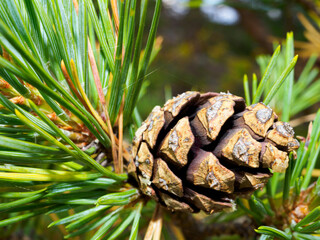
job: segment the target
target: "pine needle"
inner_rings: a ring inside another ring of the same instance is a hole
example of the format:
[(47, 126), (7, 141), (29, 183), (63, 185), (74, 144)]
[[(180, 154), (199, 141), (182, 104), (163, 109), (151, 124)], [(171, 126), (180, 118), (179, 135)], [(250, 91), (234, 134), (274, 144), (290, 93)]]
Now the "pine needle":
[[(320, 169), (313, 169), (311, 175), (313, 177), (320, 177)], [(307, 172), (305, 168), (302, 170), (302, 175), (306, 175)]]
[(94, 78), (94, 80), (96, 87), (97, 88), (100, 101), (102, 108), (102, 110), (105, 115), (107, 125), (107, 129), (104, 128), (109, 136), (111, 141), (112, 152), (112, 156), (116, 173), (121, 173), (122, 171), (120, 167), (120, 163), (118, 163), (118, 159), (116, 149), (116, 143), (114, 134), (112, 129), (112, 125), (110, 119), (108, 111), (105, 106), (106, 106), (105, 96), (104, 95), (102, 87), (99, 73), (97, 67), (90, 41), (88, 41), (88, 54), (91, 67)]
[[(123, 164), (117, 162), (119, 161), (118, 160), (116, 148), (116, 140), (113, 132), (111, 123), (108, 111), (106, 108), (106, 103), (105, 98), (102, 87), (101, 82), (100, 76), (98, 70), (94, 56), (93, 50), (90, 41), (88, 36), (88, 55), (90, 64), (92, 71), (95, 84), (97, 89), (100, 102), (102, 109), (107, 125), (106, 127), (104, 123), (100, 117), (96, 116), (97, 115), (95, 110), (90, 108), (90, 109), (92, 113), (96, 118), (109, 136), (111, 141), (112, 155), (115, 171), (117, 173), (122, 173), (122, 166), (121, 168), (119, 167)], [(77, 11), (78, 5), (78, 4), (77, 0), (73, 0), (74, 5)], [(120, 162), (122, 162), (121, 159)], [(78, 15), (78, 10), (77, 13)]]
[[(88, 38), (88, 56), (95, 84), (97, 89), (100, 102), (101, 106), (103, 110), (103, 114), (105, 112), (104, 109), (106, 104), (105, 99), (105, 98), (102, 87), (101, 82), (100, 76), (98, 70), (95, 59), (93, 51), (89, 37)], [(76, 10), (77, 16), (78, 14), (78, 4), (77, 0), (73, 0), (73, 3)]]
[(154, 211), (152, 218), (149, 223), (144, 239), (145, 240), (160, 240), (162, 225), (163, 218), (162, 211), (160, 204), (157, 204), (157, 205)]
[(311, 113), (313, 114), (306, 115), (295, 119), (290, 121), (289, 123), (292, 127), (296, 127), (304, 123), (308, 122), (313, 121), (316, 116), (316, 113)]
[(170, 224), (169, 226), (172, 231), (174, 235), (177, 240), (186, 240), (180, 228), (179, 228), (173, 224)]
[(85, 102), (93, 116), (94, 116), (106, 133), (110, 133), (109, 132), (108, 128), (100, 116), (96, 111), (92, 105), (90, 101), (84, 91), (82, 87), (79, 79), (78, 76), (74, 60), (72, 58), (70, 62), (73, 77), (74, 77), (76, 85)]
[(99, 99), (104, 113), (105, 104), (106, 106), (105, 97), (103, 91), (99, 74), (94, 55), (90, 41), (88, 36), (88, 53), (89, 61), (91, 66), (93, 77), (98, 93)]
[(124, 172), (123, 171), (123, 117), (124, 99), (124, 95), (122, 101), (122, 102), (119, 113), (119, 120), (118, 124), (119, 134), (119, 138), (118, 147), (119, 145), (118, 154), (119, 172), (120, 173)]
[(78, 15), (79, 8), (78, 1), (77, 0), (73, 0), (73, 2), (77, 15)]
[(117, 0), (111, 0), (111, 5), (113, 17), (115, 25), (116, 36), (118, 35), (119, 25), (119, 17), (117, 4)]
[[(59, 225), (57, 226), (61, 232), (64, 236), (68, 234), (68, 233), (65, 228), (64, 225)], [(48, 215), (50, 216), (48, 217), (50, 217), (52, 221), (56, 221), (60, 219), (59, 218), (56, 213), (52, 213)]]
[(87, 105), (80, 94), (79, 93), (73, 83), (68, 72), (67, 71), (64, 61), (62, 59), (61, 64), (61, 69), (66, 81), (67, 81), (68, 86), (69, 86), (72, 91), (80, 101), (86, 109), (88, 111), (90, 111)]
[(163, 223), (163, 220), (162, 215), (157, 222), (157, 224), (155, 228), (153, 239), (156, 240), (160, 240), (161, 236), (162, 227)]

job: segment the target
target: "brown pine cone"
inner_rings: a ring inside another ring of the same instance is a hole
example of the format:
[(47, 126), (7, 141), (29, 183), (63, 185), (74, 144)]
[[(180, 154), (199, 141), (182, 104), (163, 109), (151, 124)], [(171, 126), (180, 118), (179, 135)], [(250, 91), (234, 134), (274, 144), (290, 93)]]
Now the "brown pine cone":
[(136, 181), (142, 193), (158, 201), (173, 211), (185, 211), (196, 212), (200, 210), (210, 213), (228, 208), (233, 208), (233, 199), (250, 195), (257, 189), (263, 187), (272, 175), (269, 168), (274, 172), (284, 172), (288, 165), (288, 152), (298, 148), (300, 143), (294, 138), (294, 132), (288, 123), (278, 121), (277, 115), (267, 106), (262, 103), (246, 106), (243, 98), (227, 93), (211, 93), (201, 94), (197, 92), (186, 92), (176, 97), (167, 101), (163, 108), (156, 106), (148, 117), (137, 131), (133, 141), (132, 158), (128, 166), (128, 172)]

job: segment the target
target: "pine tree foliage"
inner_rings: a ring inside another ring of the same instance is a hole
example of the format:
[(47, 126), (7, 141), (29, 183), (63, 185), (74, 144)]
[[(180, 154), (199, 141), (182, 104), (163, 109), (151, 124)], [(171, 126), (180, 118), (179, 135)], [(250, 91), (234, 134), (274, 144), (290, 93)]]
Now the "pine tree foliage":
[[(0, 231), (4, 237), (10, 236), (16, 229), (41, 228), (42, 233), (46, 227), (41, 224), (49, 215), (51, 222), (47, 226), (60, 228), (66, 238), (81, 236), (86, 239), (136, 239), (145, 234), (145, 239), (159, 239), (162, 230), (165, 239), (179, 238), (180, 230), (164, 222), (170, 214), (164, 212), (150, 200), (147, 204), (136, 188), (128, 184), (123, 161), (130, 157), (123, 143), (123, 136), (139, 126), (139, 115), (136, 107), (149, 66), (159, 50), (161, 41), (156, 39), (156, 32), (159, 20), (161, 0), (124, 1), (90, 0), (9, 0), (0, 2), (0, 43), (1, 47), (0, 68)], [(274, 174), (266, 188), (256, 192), (250, 199), (237, 199), (238, 210), (231, 213), (219, 213), (204, 218), (208, 225), (231, 221), (242, 216), (250, 216), (254, 221), (261, 239), (319, 239), (320, 223), (320, 181), (314, 174), (320, 151), (320, 112), (318, 111), (306, 138), (301, 138), (301, 143), (297, 153), (290, 156), (290, 165), (285, 174)], [(282, 120), (287, 121), (315, 103), (319, 101), (319, 81), (315, 81), (318, 71), (314, 66), (316, 56), (310, 58), (298, 80), (294, 81), (293, 68), (297, 60), (293, 48), (293, 34), (289, 32), (283, 51), (278, 47), (272, 56), (262, 56), (258, 60), (263, 75), (259, 82), (254, 74), (250, 85), (247, 75), (244, 79), (245, 96), (248, 105), (262, 100), (276, 108)], [(146, 22), (147, 13), (153, 11), (152, 23)]]
[[(290, 156), (289, 166), (285, 174), (274, 173), (266, 188), (258, 192), (248, 200), (239, 200), (239, 206), (243, 211), (252, 216), (259, 225), (267, 224), (270, 226), (260, 226), (256, 232), (262, 234), (261, 239), (275, 238), (284, 239), (318, 239), (319, 237), (315, 235), (320, 228), (317, 227), (319, 218), (318, 211), (320, 210), (319, 201), (320, 194), (319, 189), (320, 177), (316, 182), (311, 183), (312, 177), (319, 157), (320, 149), (319, 145), (320, 141), (320, 110), (317, 111), (314, 121), (310, 123), (307, 138), (303, 138), (297, 153)], [(285, 121), (289, 121), (291, 117), (320, 101), (318, 85), (319, 81), (314, 81), (319, 69), (312, 68), (316, 59), (316, 55), (310, 58), (297, 81), (294, 81), (294, 72), (292, 71), (289, 75), (287, 70), (290, 66), (292, 62), (292, 58), (294, 54), (293, 33), (291, 32), (287, 34), (284, 50), (280, 51), (280, 47), (277, 47), (272, 57), (266, 56), (262, 56), (257, 59), (261, 69), (265, 73), (257, 87), (256, 76), (253, 74), (252, 88), (253, 104), (258, 99), (254, 96), (260, 97), (259, 92), (264, 96), (264, 103), (269, 104), (280, 113), (281, 120)], [(247, 75), (244, 78), (244, 86), (246, 98), (250, 103), (250, 95)], [(263, 78), (267, 75), (267, 79)]]
[[(68, 233), (66, 237), (76, 236), (100, 227), (98, 232), (93, 235), (93, 239), (100, 239), (108, 232), (108, 239), (116, 239), (130, 225), (132, 224), (130, 239), (135, 239), (142, 205), (135, 202), (139, 192), (123, 182), (128, 177), (123, 173), (122, 152), (123, 126), (132, 124), (132, 115), (147, 68), (161, 46), (155, 40), (159, 16), (161, 1), (156, 1), (153, 18), (149, 30), (146, 21), (146, 13), (151, 10), (149, 0), (141, 1), (97, 1), (97, 6), (91, 1), (71, 1), (13, 0), (0, 2), (1, 81), (0, 99), (1, 107), (1, 164), (0, 168), (1, 194), (1, 216), (0, 225), (8, 237), (15, 228), (15, 224), (32, 217), (44, 214), (55, 217), (60, 216), (73, 209), (74, 214), (52, 222), (49, 227), (64, 224)], [(145, 45), (142, 38), (149, 32)], [(103, 167), (100, 163), (104, 161), (107, 166)], [(112, 159), (116, 173), (112, 169)], [(117, 137), (113, 132), (116, 128)]]

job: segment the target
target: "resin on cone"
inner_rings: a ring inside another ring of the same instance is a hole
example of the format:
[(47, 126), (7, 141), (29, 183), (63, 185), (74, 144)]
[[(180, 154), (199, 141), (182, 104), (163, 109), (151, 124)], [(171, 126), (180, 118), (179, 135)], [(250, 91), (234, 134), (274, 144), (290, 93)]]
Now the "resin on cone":
[(211, 213), (225, 209), (233, 208), (233, 200), (239, 196), (244, 197), (249, 196), (256, 190), (263, 187), (274, 172), (284, 172), (288, 166), (288, 153), (299, 147), (299, 143), (294, 137), (294, 132), (288, 123), (279, 121), (277, 116), (271, 108), (262, 103), (246, 106), (243, 98), (227, 93), (214, 93), (210, 92), (205, 94), (190, 91), (182, 94), (166, 102), (163, 108), (156, 106), (134, 136), (132, 152), (133, 157), (128, 166), (128, 171), (137, 183), (142, 193), (154, 199), (173, 211), (182, 211), (197, 212), (201, 210)]

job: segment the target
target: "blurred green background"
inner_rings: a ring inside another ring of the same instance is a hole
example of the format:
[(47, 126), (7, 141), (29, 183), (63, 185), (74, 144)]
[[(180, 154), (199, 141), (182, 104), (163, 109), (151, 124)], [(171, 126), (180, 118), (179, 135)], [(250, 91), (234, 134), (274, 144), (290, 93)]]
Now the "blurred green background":
[[(166, 98), (165, 89), (175, 95), (191, 89), (202, 91), (228, 91), (243, 96), (242, 78), (244, 74), (256, 73), (259, 79), (261, 74), (255, 58), (262, 54), (271, 54), (273, 50), (273, 43), (282, 41), (286, 36), (286, 32), (293, 31), (295, 40), (307, 42), (304, 33), (305, 29), (298, 17), (299, 13), (305, 15), (316, 27), (319, 10), (319, 1), (310, 0), (294, 0), (290, 1), (280, 0), (235, 0), (231, 1), (211, 0), (196, 1), (192, 0), (163, 0), (163, 5), (158, 33), (162, 38), (162, 49), (153, 64), (148, 77), (149, 85), (146, 92), (140, 100), (138, 107), (143, 120), (155, 105), (163, 105)], [(296, 76), (298, 76), (307, 59), (300, 55), (296, 68)], [(316, 108), (305, 111), (304, 115), (313, 112)], [(315, 52), (320, 51), (315, 48)]]
[[(162, 48), (149, 70), (148, 78), (144, 85), (144, 92), (138, 104), (138, 108), (142, 118), (145, 119), (155, 105), (162, 106), (167, 98), (189, 90), (225, 92), (229, 91), (237, 95), (244, 96), (242, 81), (245, 73), (251, 80), (252, 73), (256, 73), (261, 80), (261, 74), (256, 58), (260, 55), (268, 55), (273, 53), (274, 43), (283, 41), (286, 37), (286, 32), (293, 31), (299, 57), (295, 70), (295, 78), (299, 76), (308, 58), (313, 53), (320, 55), (320, 35), (319, 31), (320, 21), (320, 0), (209, 0), (163, 0), (163, 4), (158, 33), (157, 43), (162, 42)], [(47, 225), (53, 220), (48, 218), (44, 219), (33, 219), (27, 222), (27, 232), (19, 231), (18, 235), (10, 239), (32, 239), (25, 236), (31, 236), (37, 231), (41, 231), (40, 235), (46, 228), (52, 239), (59, 239), (61, 233), (55, 228), (47, 228)], [(320, 105), (317, 104), (301, 112), (296, 118), (316, 112)], [(306, 136), (308, 121), (295, 129), (298, 135)], [(305, 34), (306, 28), (302, 23), (299, 14), (306, 17), (315, 30), (308, 28), (308, 34)], [(151, 24), (152, 12), (150, 7), (148, 24)], [(38, 230), (34, 230), (34, 225), (39, 226)], [(319, 58), (315, 65), (319, 67)]]

